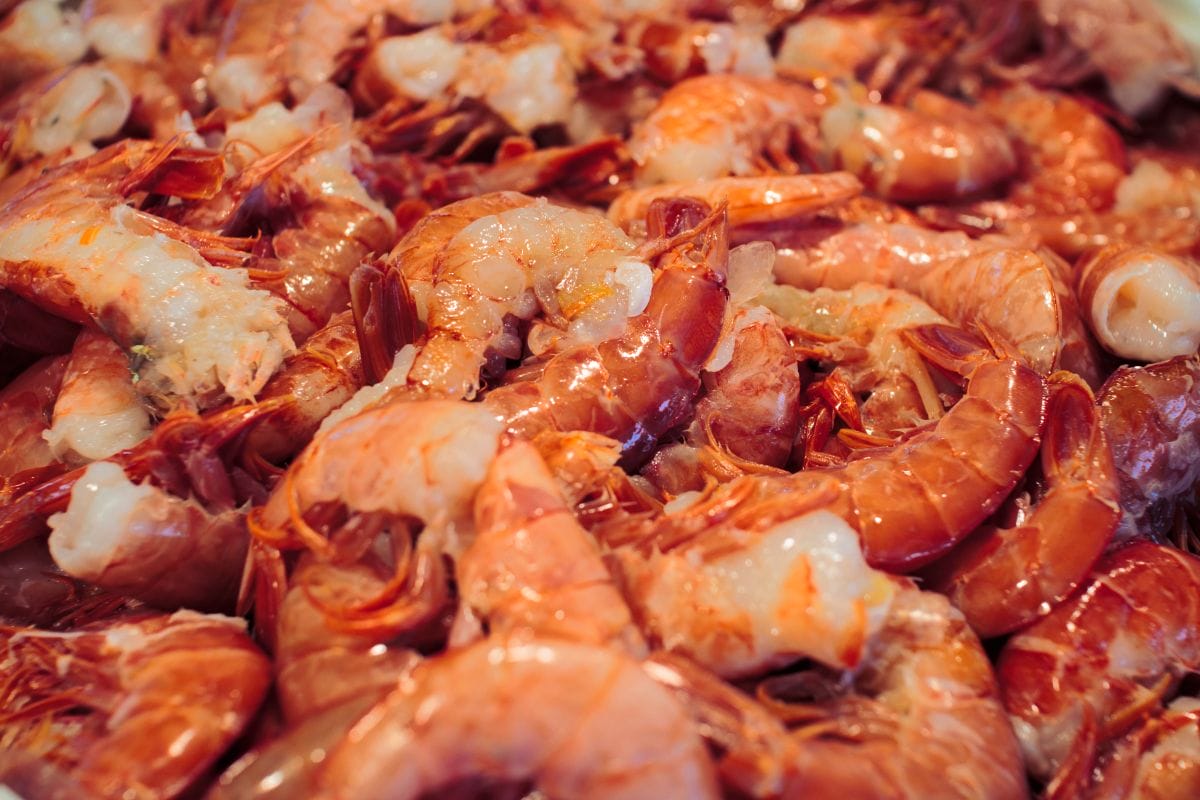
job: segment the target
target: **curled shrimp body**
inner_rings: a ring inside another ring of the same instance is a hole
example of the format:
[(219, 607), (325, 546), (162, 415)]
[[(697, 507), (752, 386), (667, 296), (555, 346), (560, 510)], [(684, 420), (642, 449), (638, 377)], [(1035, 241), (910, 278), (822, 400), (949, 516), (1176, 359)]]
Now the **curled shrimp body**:
[(809, 657), (838, 668), (855, 667), (861, 662), (887, 614), (893, 586), (884, 575), (866, 566), (853, 528), (826, 510), (818, 510), (755, 531), (732, 525), (714, 527), (681, 544), (645, 552), (635, 548), (619, 548), (615, 553), (629, 601), (651, 641), (667, 650), (683, 654), (719, 674), (728, 678), (753, 674)]
[(838, 166), (858, 176), (871, 191), (884, 198), (897, 201), (944, 201), (977, 195), (1008, 179), (1016, 170), (1017, 160), (1007, 133), (979, 112), (933, 92), (920, 92), (904, 107), (854, 101), (848, 93), (823, 114), (820, 124), (825, 146)]
[(684, 230), (661, 228), (684, 238), (661, 257), (649, 300), (642, 314), (629, 318), (622, 334), (594, 345), (581, 345), (563, 350), (547, 361), (536, 378), (508, 384), (489, 391), (483, 402), (515, 433), (530, 438), (545, 430), (594, 432), (621, 441), (623, 465), (638, 466), (653, 452), (660, 436), (683, 422), (692, 413), (692, 403), (700, 388), (699, 372), (719, 342), (728, 299), (725, 285), (728, 251), (723, 209), (704, 217), (708, 207), (691, 201), (662, 202), (650, 215), (677, 213)]
[(23, 82), (45, 72), (74, 63), (85, 55), (88, 44), (78, 15), (64, 8), (55, 0), (28, 0), (19, 4), (0, 21), (0, 42), (4, 47), (6, 55), (5, 62), (0, 71), (0, 94)]
[(615, 649), (568, 641), (538, 639), (487, 640), (422, 663), (403, 684), (353, 728), (350, 735), (330, 753), (320, 776), (324, 797), (381, 796), (411, 798), (470, 782), (533, 784), (548, 796), (567, 798), (706, 798), (718, 796), (712, 765), (691, 721), (669, 692), (650, 679), (635, 660)]
[(1121, 367), (1106, 381), (1098, 396), (1103, 427), (1111, 445), (1120, 486), (1121, 517), (1116, 536), (1121, 541), (1139, 534), (1163, 535), (1172, 527), (1177, 503), (1200, 477), (1200, 463), (1193, 457), (1200, 438), (1200, 357), (1177, 357), (1144, 367)]
[(130, 798), (175, 797), (182, 793), (218, 759), (253, 718), (270, 685), (270, 663), (246, 634), (242, 620), (180, 612), (176, 614), (125, 618), (65, 634), (7, 627), (2, 630), (2, 656), (6, 674), (24, 676), (4, 698), (4, 736), (10, 747), (49, 759), (95, 798)]
[(243, 512), (231, 508), (214, 514), (194, 499), (182, 499), (148, 483), (131, 483), (119, 465), (100, 460), (88, 466), (74, 485), (68, 509), (47, 519), (51, 530), (49, 546), (56, 563), (68, 574), (114, 593), (134, 597), (152, 606), (170, 611), (179, 608), (225, 612), (233, 610), (248, 543)]
[(689, 537), (719, 521), (751, 532), (761, 531), (813, 508), (825, 508), (842, 518), (859, 534), (864, 555), (871, 566), (895, 572), (914, 569), (936, 559), (973, 530), (1004, 501), (1036, 455), (1045, 412), (1046, 386), (1041, 376), (1014, 359), (995, 359), (980, 341), (956, 329), (936, 325), (913, 329), (909, 335), (922, 343), (923, 351), (944, 367), (968, 376), (966, 394), (930, 429), (925, 430), (891, 448), (878, 450), (836, 469), (803, 471), (790, 476), (746, 476), (718, 487), (697, 504), (653, 520), (616, 525), (609, 541), (667, 542)]
[(118, 345), (102, 333), (84, 329), (77, 338), (54, 408), (53, 424), (44, 436), (58, 458), (73, 465), (107, 457), (134, 446), (151, 433), (151, 421), (132, 381), (128, 358)]
[(1113, 742), (1101, 758), (1084, 795), (1089, 800), (1119, 800), (1142, 797), (1164, 800), (1184, 800), (1200, 793), (1200, 703), (1193, 697), (1176, 698), (1164, 711), (1148, 718), (1120, 739)]
[(591, 536), (576, 522), (552, 475), (532, 444), (514, 440), (497, 455), (475, 500), (476, 538), (457, 561), (457, 583), (462, 600), (479, 617), (487, 621), (489, 633), (503, 635), (523, 630), (596, 644), (615, 644), (636, 655), (644, 653), (644, 644)]
[(1076, 288), (1092, 331), (1101, 345), (1120, 358), (1152, 362), (1196, 353), (1200, 348), (1200, 265), (1190, 259), (1171, 255), (1151, 247), (1124, 245), (1110, 245), (1088, 256), (1076, 266)]
[(530, 319), (543, 308), (559, 321), (568, 342), (602, 340), (621, 330), (627, 317), (644, 309), (651, 282), (650, 267), (633, 256), (633, 242), (605, 218), (541, 201), (475, 220), (452, 237), (438, 255), (428, 292), (427, 333), (408, 375), (409, 384), (453, 396), (473, 397), (479, 389), (481, 367), (492, 353), (518, 358), (522, 347), (505, 318)]
[(1156, 707), (1173, 679), (1200, 667), (1200, 638), (1196, 622), (1200, 614), (1200, 561), (1175, 549), (1137, 541), (1103, 558), (1081, 590), (1049, 615), (1007, 641), (998, 661), (997, 675), (1030, 772), (1039, 779), (1065, 783), (1090, 773), (1098, 747), (1126, 730), (1143, 713)]
[[(122, 181), (169, 180), (174, 170), (212, 170), (211, 156), (172, 151), (172, 146), (124, 143), (112, 146), (90, 158), (61, 166), (21, 190), (0, 212), (0, 280), (6, 288), (57, 314), (100, 327), (137, 359), (138, 390), (161, 402), (209, 406), (226, 397), (252, 399), (294, 346), (275, 300), (263, 291), (251, 288), (243, 271), (214, 267), (191, 245), (156, 233), (165, 228), (182, 237), (188, 232), (123, 204)], [(102, 261), (105, 269), (97, 271), (95, 264)]]
[(43, 467), (53, 463), (56, 459), (44, 436), (51, 423), (53, 407), (70, 357), (60, 356), (41, 358), (0, 391), (0, 476), (6, 477), (21, 471)]
[(1044, 375), (1061, 367), (1078, 373), (1094, 386), (1101, 382), (1097, 358), (1073, 295), (1064, 278), (1060, 264), (1048, 253), (1031, 251), (1004, 243), (978, 243), (959, 233), (939, 233), (901, 224), (859, 224), (842, 228), (813, 247), (793, 251), (775, 262), (779, 281), (805, 289), (821, 287), (845, 290), (863, 281), (911, 291), (954, 322), (969, 326), (978, 326), (1012, 344)]
[(939, 595), (908, 588), (898, 592), (887, 620), (863, 668), (854, 676), (854, 695), (818, 707), (812, 732), (799, 727), (787, 797), (956, 798), (1007, 800), (1029, 796), (1018, 746), (1005, 716), (993, 672), (981, 644), (958, 613)]
[(810, 124), (818, 109), (816, 95), (811, 89), (770, 79), (728, 75), (706, 75), (681, 81), (668, 91), (651, 114), (635, 126), (629, 145), (638, 167), (638, 180), (645, 184), (675, 181), (704, 180), (732, 175), (739, 176), (760, 173), (765, 151), (773, 149), (785, 154), (797, 129)]
[(1108, 543), (1120, 517), (1117, 477), (1110, 450), (1090, 390), (1078, 380), (1055, 375), (1052, 380), (1041, 454), (1041, 468), (1047, 487), (1033, 509), (1018, 509), (1019, 521), (1013, 527), (985, 526), (973, 533), (959, 548), (934, 565), (932, 587), (944, 593), (962, 611), (971, 627), (984, 639), (1019, 629), (1048, 611), (1070, 593), (1085, 578)]

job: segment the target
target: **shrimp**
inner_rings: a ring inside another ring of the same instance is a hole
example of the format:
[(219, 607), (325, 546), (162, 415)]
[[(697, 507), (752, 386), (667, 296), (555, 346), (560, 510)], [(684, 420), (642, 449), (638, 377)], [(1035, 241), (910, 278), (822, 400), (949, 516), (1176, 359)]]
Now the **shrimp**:
[(625, 321), (625, 330), (614, 338), (562, 350), (544, 363), (539, 375), (490, 390), (482, 402), (515, 434), (531, 439), (542, 431), (590, 431), (621, 442), (623, 468), (637, 468), (652, 454), (660, 437), (688, 418), (700, 386), (699, 374), (720, 339), (728, 298), (725, 282), (729, 255), (723, 207), (711, 213), (699, 200), (658, 201), (650, 211), (650, 232), (669, 248), (659, 259), (658, 272), (644, 312)]
[(817, 93), (803, 87), (770, 79), (728, 75), (707, 75), (687, 79), (670, 88), (653, 112), (635, 126), (628, 144), (637, 165), (637, 179), (643, 186), (663, 182), (705, 180), (729, 175), (742, 176), (760, 173), (765, 152), (782, 160), (794, 136), (809, 142), (817, 140), (813, 122), (819, 110)]
[(700, 501), (679, 511), (649, 520), (620, 520), (607, 528), (601, 537), (611, 544), (685, 541), (716, 522), (757, 533), (814, 508), (823, 508), (842, 518), (858, 533), (868, 565), (895, 572), (915, 569), (945, 553), (1001, 505), (1036, 455), (1045, 414), (1046, 384), (1038, 374), (1012, 358), (997, 359), (982, 341), (958, 329), (934, 325), (912, 328), (906, 335), (942, 368), (967, 377), (966, 393), (932, 428), (921, 431), (892, 448), (875, 450), (836, 469), (803, 471), (789, 476), (746, 476), (715, 488)]
[(1183, 800), (1200, 794), (1200, 703), (1194, 698), (1181, 696), (1156, 715), (1148, 718), (1120, 739), (1112, 743), (1100, 759), (1084, 796), (1092, 800), (1118, 800), (1139, 797)]
[(1100, 383), (1099, 361), (1060, 265), (1050, 254), (1023, 249), (1004, 242), (976, 242), (959, 233), (940, 233), (900, 224), (858, 224), (840, 229), (813, 247), (792, 252), (789, 258), (776, 260), (779, 281), (808, 290), (821, 286), (844, 290), (862, 281), (911, 291), (954, 322), (977, 327), (1014, 345), (1034, 368), (1046, 375), (1060, 367), (1078, 373), (1093, 386)]
[(774, 72), (766, 27), (753, 24), (733, 24), (693, 19), (686, 20), (640, 17), (623, 24), (621, 38), (640, 51), (644, 60), (643, 68), (651, 77), (669, 86), (694, 75), (723, 73), (769, 78)]
[(1085, 579), (1109, 541), (1121, 515), (1115, 466), (1090, 390), (1070, 373), (1053, 376), (1041, 454), (1042, 471), (1047, 488), (1033, 509), (1018, 508), (1018, 523), (1011, 527), (983, 526), (932, 568), (930, 587), (947, 595), (980, 637), (989, 638), (1016, 630), (1047, 613)]
[[(656, 485), (671, 493), (702, 487), (709, 455), (696, 452), (707, 446), (730, 454), (733, 458), (771, 467), (784, 467), (800, 426), (799, 400), (801, 383), (794, 352), (772, 314), (760, 305), (739, 310), (733, 325), (733, 351), (727, 364), (702, 376), (707, 390), (696, 405), (695, 417), (684, 434), (685, 443), (662, 448), (657, 452), (644, 472)], [(700, 461), (700, 469), (689, 469), (688, 464)]]
[(69, 357), (62, 356), (41, 358), (0, 391), (0, 457), (0, 477), (6, 478), (18, 472), (46, 467), (56, 461), (53, 451), (42, 436), (50, 426), (54, 403), (66, 372)]
[(1200, 440), (1200, 357), (1177, 358), (1144, 367), (1120, 367), (1105, 383), (1098, 395), (1102, 425), (1112, 448), (1120, 489), (1121, 520), (1115, 537), (1117, 541), (1125, 541), (1139, 534), (1162, 535), (1171, 527), (1177, 503), (1200, 478), (1200, 464), (1193, 456)]
[(407, 798), (480, 781), (486, 785), (530, 783), (549, 796), (568, 798), (706, 798), (718, 796), (711, 763), (692, 722), (669, 692), (650, 679), (633, 659), (615, 649), (569, 641), (534, 638), (483, 641), (422, 663), (387, 699), (370, 711), (330, 753), (318, 777), (324, 797), (382, 796)]
[(352, 313), (348, 311), (333, 315), (325, 325), (306, 340), (264, 387), (259, 402), (282, 401), (282, 407), (251, 432), (247, 448), (270, 462), (279, 463), (295, 455), (311, 440), (322, 420), (349, 400), (365, 383), (359, 342)]
[(810, 657), (832, 666), (845, 668), (858, 666), (883, 623), (892, 595), (892, 583), (864, 562), (856, 531), (836, 515), (819, 508), (806, 513), (802, 508), (794, 518), (755, 529), (733, 523), (708, 529), (682, 543), (652, 543), (648, 554), (633, 547), (617, 548), (614, 553), (629, 602), (651, 641), (668, 651), (679, 652), (725, 678), (751, 675)]
[(106, 618), (127, 606), (128, 601), (71, 578), (55, 564), (44, 541), (33, 540), (0, 554), (0, 624), (37, 627), (43, 629), (69, 629), (89, 620)]
[[(6, 290), (0, 289), (0, 346), (9, 345), (30, 355), (61, 355), (71, 351), (79, 331), (79, 326), (69, 321), (45, 311), (26, 300)], [(4, 380), (6, 385), (11, 376), (6, 374)], [(10, 367), (16, 367), (15, 363), (10, 363)]]
[[(164, 146), (123, 142), (84, 160), (64, 165), (23, 189), (0, 212), (0, 283), (42, 307), (79, 322), (97, 324), (135, 357), (139, 391), (159, 402), (211, 406), (226, 397), (251, 399), (294, 348), (276, 301), (263, 291), (250, 288), (244, 271), (215, 268), (191, 245), (154, 233), (165, 228), (183, 237), (165, 221), (123, 205), (121, 181), (159, 181), (160, 189), (187, 185), (173, 179), (172, 171), (210, 170), (210, 158)], [(104, 260), (103, 279), (96, 279), (94, 264)]]
[(0, 139), (7, 139), (5, 158), (1, 166), (26, 163), (40, 156), (52, 156), (79, 148), (90, 148), (91, 143), (110, 138), (122, 129), (132, 110), (133, 98), (125, 84), (114, 72), (100, 65), (85, 64), (71, 67), (27, 84), (6, 100), (0, 112)]
[(983, 647), (955, 609), (940, 595), (905, 587), (897, 592), (890, 612), (862, 669), (852, 678), (855, 694), (823, 703), (796, 705), (772, 696), (769, 682), (760, 683), (759, 694), (786, 719), (799, 719), (785, 797), (809, 797), (988, 798), (999, 800), (1029, 796), (1018, 744), (1005, 717), (995, 679)]
[(131, 378), (129, 361), (118, 345), (103, 334), (85, 328), (76, 340), (54, 407), (53, 423), (44, 435), (56, 458), (73, 465), (105, 458), (135, 445), (149, 435), (152, 427), (149, 414), (141, 402)]
[(18, 5), (0, 21), (0, 40), (6, 55), (4, 63), (0, 70), (0, 94), (5, 94), (14, 87), (36, 75), (75, 63), (85, 55), (88, 45), (78, 15), (69, 10), (64, 10), (56, 0), (27, 0)]
[(946, 324), (946, 319), (909, 293), (860, 283), (852, 289), (838, 291), (822, 288), (807, 293), (790, 286), (771, 285), (755, 298), (776, 314), (804, 353), (835, 364), (833, 371), (857, 395), (867, 395), (858, 408), (862, 431), (873, 437), (894, 438), (915, 427), (941, 417), (944, 411), (936, 382), (919, 352), (903, 338), (903, 330), (917, 325)]
[[(452, 396), (473, 397), (479, 389), (480, 371), (491, 354), (519, 358), (522, 345), (504, 318), (530, 319), (543, 307), (560, 325), (568, 342), (595, 342), (620, 331), (627, 317), (641, 313), (650, 299), (651, 268), (633, 255), (634, 243), (604, 217), (540, 201), (475, 220), (453, 236), (439, 252), (426, 294), (428, 331), (408, 376), (408, 384)], [(414, 296), (422, 294), (414, 285)]]
[(1090, 774), (1099, 746), (1124, 732), (1144, 714), (1155, 709), (1175, 678), (1200, 667), (1200, 638), (1196, 634), (1200, 611), (1200, 560), (1165, 546), (1136, 542), (1102, 558), (1084, 587), (1050, 614), (1009, 640), (1000, 654), (996, 673), (1030, 772), (1042, 781), (1067, 785)]
[(85, 0), (81, 8), (84, 31), (92, 48), (103, 57), (123, 59), (144, 64), (153, 61), (158, 54), (164, 29), (167, 6), (166, 0), (153, 0), (147, 4), (140, 0)]
[(546, 465), (532, 445), (518, 440), (506, 445), (495, 458), (475, 499), (476, 537), (456, 563), (457, 584), (462, 603), (487, 624), (490, 635), (508, 636), (529, 629), (541, 636), (567, 638), (584, 643), (613, 644), (635, 655), (644, 655), (645, 647), (594, 541), (575, 520)]
[(885, 199), (896, 201), (944, 201), (979, 195), (1011, 177), (1017, 169), (1016, 156), (1006, 132), (977, 111), (933, 92), (919, 91), (905, 107), (858, 101), (847, 91), (819, 118), (824, 146), (837, 166), (859, 177), (867, 188)]
[(1200, 348), (1200, 265), (1187, 258), (1173, 256), (1151, 247), (1112, 245), (1091, 254), (1076, 266), (1076, 288), (1092, 331), (1101, 345), (1120, 358), (1154, 362), (1196, 353)]
[(166, 611), (185, 607), (199, 611), (232, 612), (248, 544), (243, 512), (230, 508), (213, 514), (196, 500), (179, 498), (149, 483), (132, 483), (119, 465), (98, 460), (87, 467), (74, 484), (66, 511), (48, 517), (50, 550), (55, 561), (67, 574), (114, 593), (129, 596)]
[(5, 712), (0, 730), (8, 747), (48, 759), (95, 798), (175, 797), (191, 786), (232, 743), (253, 718), (270, 685), (270, 663), (245, 633), (242, 620), (180, 612), (172, 615), (143, 615), (118, 619), (65, 634), (9, 627), (0, 630), (5, 673), (22, 677), (10, 685), (1, 701)]
[(727, 203), (730, 225), (736, 227), (752, 224), (784, 221), (811, 214), (853, 198), (861, 192), (861, 185), (857, 179), (846, 173), (759, 177), (736, 177), (661, 184), (645, 188), (626, 190), (612, 202), (608, 211), (609, 218), (627, 231), (645, 218), (650, 206), (655, 200), (679, 197), (694, 197), (714, 206)]

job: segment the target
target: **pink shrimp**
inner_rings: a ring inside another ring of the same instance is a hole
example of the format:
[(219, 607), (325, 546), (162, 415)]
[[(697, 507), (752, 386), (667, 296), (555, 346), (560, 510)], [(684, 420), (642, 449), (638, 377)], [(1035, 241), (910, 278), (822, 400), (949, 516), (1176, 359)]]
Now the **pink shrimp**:
[(1105, 383), (1098, 396), (1103, 427), (1112, 448), (1119, 482), (1122, 516), (1116, 535), (1118, 542), (1140, 535), (1163, 535), (1172, 525), (1177, 503), (1200, 477), (1200, 463), (1193, 456), (1200, 440), (1200, 357), (1178, 357), (1144, 367), (1120, 367)]
[(660, 201), (651, 208), (651, 235), (671, 235), (670, 248), (659, 260), (658, 272), (644, 313), (628, 319), (623, 334), (595, 345), (582, 345), (562, 351), (545, 363), (536, 379), (527, 379), (490, 390), (483, 404), (505, 422), (511, 431), (530, 439), (542, 430), (583, 430), (602, 434), (621, 441), (623, 465), (638, 466), (648, 458), (662, 435), (690, 416), (692, 403), (700, 387), (699, 372), (719, 340), (728, 297), (724, 284), (728, 255), (724, 209), (704, 216), (709, 209), (698, 201)]
[(1076, 289), (1090, 327), (1097, 339), (1107, 350), (1121, 358), (1145, 361), (1159, 361), (1193, 354), (1200, 350), (1200, 265), (1186, 257), (1176, 257), (1152, 247), (1124, 245), (1111, 245), (1089, 255), (1076, 265)]
[(136, 445), (151, 433), (150, 415), (138, 396), (133, 382), (128, 358), (118, 345), (102, 333), (85, 329), (76, 340), (54, 407), (53, 424), (44, 436), (57, 457), (73, 466), (109, 456)]
[(1074, 782), (1088, 778), (1100, 745), (1124, 732), (1144, 713), (1155, 708), (1175, 677), (1200, 668), (1200, 638), (1197, 633), (1200, 616), (1200, 560), (1171, 548), (1137, 541), (1103, 558), (1081, 590), (1046, 617), (1010, 639), (999, 656), (997, 672), (1006, 705), (1021, 743), (1029, 770), (1038, 780), (1051, 780), (1050, 794), (1066, 787), (1065, 796), (1079, 796), (1068, 791)]
[(50, 425), (53, 406), (67, 368), (69, 356), (45, 357), (36, 362), (0, 391), (0, 466), (0, 476), (6, 478), (18, 472), (45, 467), (57, 461), (44, 436)]
[(977, 530), (946, 558), (932, 565), (930, 587), (947, 594), (979, 636), (988, 638), (1015, 630), (1044, 615), (1065, 598), (1087, 575), (1109, 541), (1120, 517), (1117, 478), (1108, 444), (1090, 390), (1067, 373), (1053, 376), (1041, 457), (1046, 489), (1033, 509), (1018, 507), (1015, 526), (990, 525)]
[(547, 795), (566, 798), (717, 797), (711, 762), (689, 718), (668, 691), (651, 680), (634, 660), (615, 649), (555, 639), (527, 638), (503, 640), (488, 639), (423, 663), (384, 702), (367, 714), (329, 755), (318, 777), (325, 797), (387, 796), (401, 799), (481, 781), (488, 785), (531, 782)]
[[(125, 141), (86, 159), (62, 165), (21, 190), (0, 212), (0, 281), (7, 289), (56, 314), (102, 328), (137, 359), (138, 390), (165, 404), (213, 405), (225, 397), (252, 398), (293, 348), (276, 301), (263, 291), (250, 288), (244, 271), (214, 267), (192, 244), (214, 246), (214, 240), (123, 204), (125, 195), (141, 189), (190, 196), (210, 194), (221, 179), (223, 161), (214, 153), (180, 150), (176, 142), (160, 145)], [(104, 271), (94, 271), (98, 259), (106, 264)]]
[(804, 471), (791, 476), (747, 476), (722, 485), (688, 508), (648, 521), (618, 521), (605, 536), (611, 543), (643, 542), (646, 546), (684, 541), (717, 523), (756, 533), (813, 508), (825, 508), (843, 519), (858, 533), (868, 564), (892, 571), (912, 570), (933, 560), (966, 536), (1004, 501), (1036, 455), (1045, 412), (1046, 382), (1030, 369), (1014, 359), (996, 359), (981, 341), (955, 328), (933, 325), (914, 328), (906, 334), (941, 366), (968, 377), (966, 394), (933, 426), (891, 448), (870, 452), (838, 469)]
[(6, 685), (0, 724), (9, 746), (50, 761), (95, 798), (174, 797), (186, 790), (222, 755), (252, 719), (270, 686), (269, 662), (245, 633), (243, 621), (184, 612), (169, 616), (138, 616), (121, 618), (67, 634), (8, 627), (0, 629), (0, 653), (7, 674), (21, 678)]
[(860, 282), (877, 283), (913, 292), (954, 322), (978, 327), (1015, 345), (1034, 367), (1045, 375), (1061, 367), (1078, 373), (1094, 386), (1100, 383), (1099, 361), (1061, 266), (1050, 253), (1029, 251), (1005, 242), (977, 242), (960, 233), (940, 233), (900, 224), (856, 224), (838, 230), (813, 247), (795, 250), (776, 262), (776, 273), (781, 281), (807, 290), (821, 286), (845, 290)]

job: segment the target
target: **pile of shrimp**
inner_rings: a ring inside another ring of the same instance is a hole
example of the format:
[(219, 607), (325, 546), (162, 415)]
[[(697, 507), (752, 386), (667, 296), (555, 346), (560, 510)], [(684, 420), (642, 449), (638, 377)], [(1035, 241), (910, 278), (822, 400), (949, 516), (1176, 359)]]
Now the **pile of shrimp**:
[(764, 798), (1200, 798), (1200, 150), (1200, 18), (1168, 0), (815, 0), (811, 2), (668, 0), (0, 0), (0, 793), (25, 798)]

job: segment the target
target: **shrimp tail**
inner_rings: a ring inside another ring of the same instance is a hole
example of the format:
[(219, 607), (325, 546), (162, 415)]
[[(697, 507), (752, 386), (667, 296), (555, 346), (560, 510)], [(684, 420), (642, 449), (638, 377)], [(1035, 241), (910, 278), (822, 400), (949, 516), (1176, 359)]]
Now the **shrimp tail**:
[(414, 300), (403, 272), (398, 269), (382, 269), (374, 264), (364, 263), (353, 272), (350, 279), (350, 297), (366, 382), (371, 385), (381, 381), (393, 364), (395, 356), (403, 347), (416, 341), (421, 332), (421, 326)]

